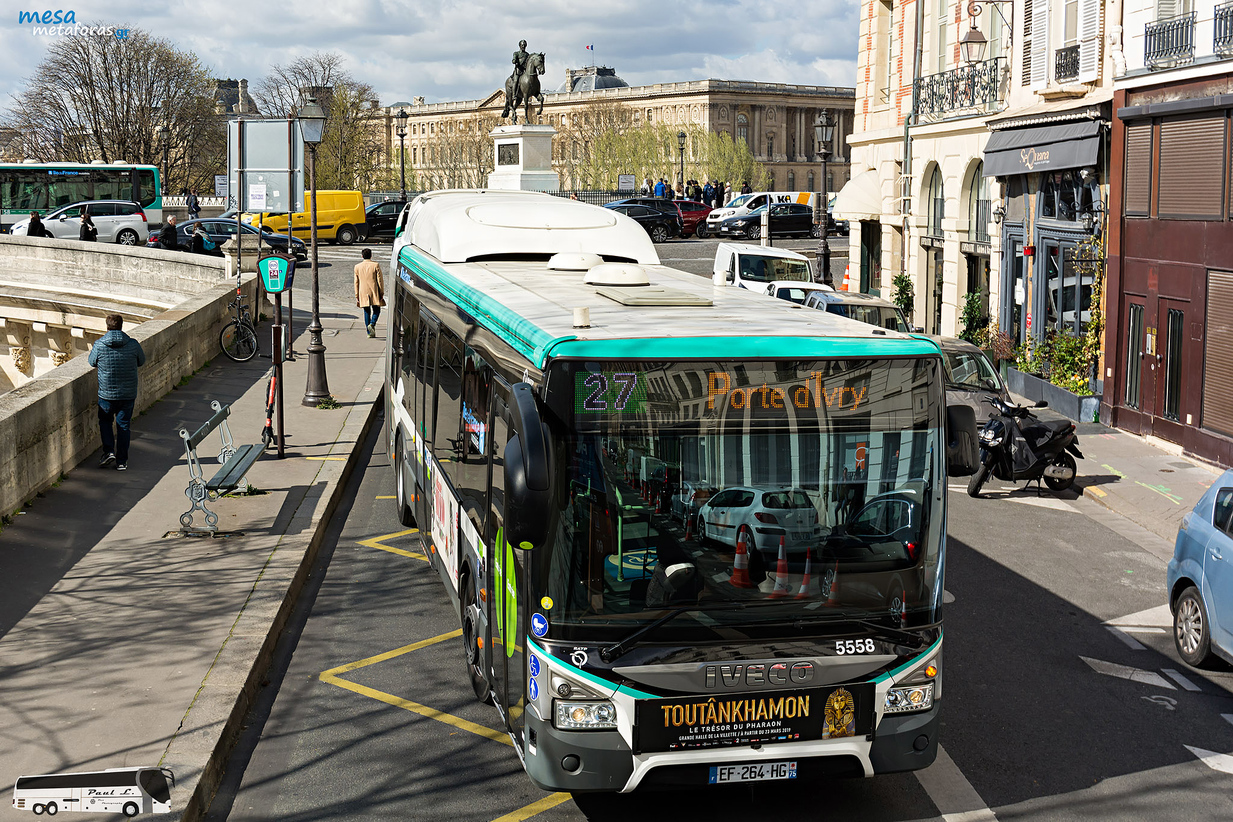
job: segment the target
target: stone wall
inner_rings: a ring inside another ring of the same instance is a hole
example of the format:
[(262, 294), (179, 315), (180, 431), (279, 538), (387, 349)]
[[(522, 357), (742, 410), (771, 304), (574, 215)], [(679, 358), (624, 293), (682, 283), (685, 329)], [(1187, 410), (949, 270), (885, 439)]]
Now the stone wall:
[[(20, 387), (0, 396), (0, 515), (8, 515), (92, 454), (101, 444), (97, 420), (97, 371), (89, 366), (85, 356), (79, 356)], [(235, 294), (234, 281), (226, 283), (221, 282), (180, 301), (175, 307), (125, 331), (141, 343), (148, 359), (140, 374), (140, 392), (135, 411), (143, 411), (207, 361), (222, 357), (218, 342), (219, 330), (231, 318), (227, 306)], [(259, 306), (258, 279), (246, 274), (243, 287), (251, 306)], [(180, 276), (172, 262), (168, 278)]]

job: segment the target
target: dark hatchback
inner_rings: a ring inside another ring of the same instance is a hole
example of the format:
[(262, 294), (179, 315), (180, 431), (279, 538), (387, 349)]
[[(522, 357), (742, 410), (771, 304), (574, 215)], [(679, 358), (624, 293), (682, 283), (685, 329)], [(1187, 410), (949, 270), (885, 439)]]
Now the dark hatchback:
[[(769, 228), (772, 237), (803, 236), (819, 237), (820, 233), (819, 227), (813, 224), (813, 209), (809, 205), (790, 203), (781, 203), (770, 206)], [(761, 222), (767, 206), (762, 206), (746, 214), (734, 216), (721, 221), (718, 227), (717, 235), (723, 237), (742, 237), (752, 239), (760, 238), (762, 229)]]
[(681, 218), (678, 214), (663, 211), (643, 205), (619, 203), (609, 203), (605, 207), (634, 219), (641, 225), (655, 243), (662, 243), (672, 237), (681, 236), (683, 230)]
[(407, 202), (398, 200), (390, 200), (371, 205), (366, 208), (366, 228), (365, 239), (372, 240), (393, 240), (398, 216)]
[[(222, 245), (236, 234), (236, 221), (213, 218), (202, 218), (177, 223), (177, 238), (180, 251), (190, 251), (193, 231), (197, 223), (202, 223), (206, 232), (215, 244), (215, 249), (204, 252), (212, 256), (223, 256)], [(287, 236), (266, 231), (261, 234), (262, 243), (277, 251), (285, 252), (287, 247)], [(308, 259), (308, 249), (306, 244), (298, 238), (292, 238), (292, 249), (296, 260), (304, 261)], [(148, 237), (147, 248), (163, 248), (157, 232)], [(240, 229), (247, 235), (257, 235), (257, 229), (247, 224), (240, 224)]]

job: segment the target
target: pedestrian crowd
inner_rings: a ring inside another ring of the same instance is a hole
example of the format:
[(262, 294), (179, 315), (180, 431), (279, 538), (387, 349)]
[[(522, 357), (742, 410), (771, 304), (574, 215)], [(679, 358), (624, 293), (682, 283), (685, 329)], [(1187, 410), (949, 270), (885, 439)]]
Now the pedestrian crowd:
[[(704, 185), (695, 179), (687, 180), (683, 187), (678, 186), (674, 189), (672, 183), (662, 176), (657, 181), (647, 176), (639, 191), (640, 195), (659, 197), (670, 199), (683, 199), (700, 202), (712, 208), (720, 208), (737, 195), (731, 183), (709, 179)], [(751, 193), (752, 189), (748, 181), (744, 181), (739, 190), (740, 195)]]

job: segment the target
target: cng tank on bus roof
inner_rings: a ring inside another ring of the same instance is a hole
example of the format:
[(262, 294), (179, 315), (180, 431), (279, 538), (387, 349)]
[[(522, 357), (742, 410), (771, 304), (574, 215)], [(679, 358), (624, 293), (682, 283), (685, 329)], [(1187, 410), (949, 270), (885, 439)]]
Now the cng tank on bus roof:
[(626, 261), (646, 265), (659, 265), (659, 259), (653, 244), (643, 228), (632, 219), (607, 209), (538, 192), (475, 190), (434, 192), (423, 195), (408, 228), (411, 244), (444, 264), (523, 256), (530, 258), (567, 252), (596, 254), (608, 261)]

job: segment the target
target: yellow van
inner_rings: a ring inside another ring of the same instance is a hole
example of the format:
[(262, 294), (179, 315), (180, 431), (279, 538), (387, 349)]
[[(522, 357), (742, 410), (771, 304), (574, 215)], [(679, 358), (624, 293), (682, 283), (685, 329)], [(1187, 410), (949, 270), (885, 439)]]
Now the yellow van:
[[(330, 190), (317, 190), (316, 197), (318, 239), (350, 245), (363, 237), (366, 231), (366, 215), (362, 194), (358, 191)], [(242, 216), (242, 221), (255, 225), (259, 222), (275, 233), (286, 233), (287, 215), (283, 213), (266, 213), (261, 214), (247, 213)], [(305, 211), (292, 214), (292, 230), (294, 235), (308, 243), (311, 232), (309, 213)]]

